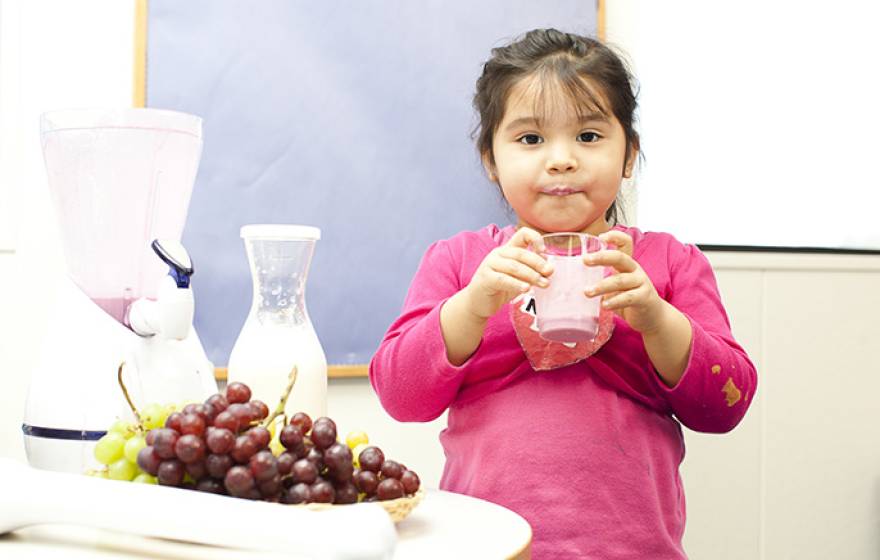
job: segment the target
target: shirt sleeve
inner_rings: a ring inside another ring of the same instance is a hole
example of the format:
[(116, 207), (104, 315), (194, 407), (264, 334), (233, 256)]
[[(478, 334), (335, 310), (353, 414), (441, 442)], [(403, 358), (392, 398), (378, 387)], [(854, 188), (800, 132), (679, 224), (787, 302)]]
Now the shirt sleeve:
[(466, 375), (470, 361), (460, 366), (454, 366), (448, 361), (445, 344), (440, 327), (440, 311), (446, 300), (461, 289), (458, 267), (446, 242), (438, 242), (431, 246), (424, 256), (410, 286), (401, 315), (389, 328), (371, 361), (369, 373), (370, 381), (382, 405), (391, 416), (400, 421), (430, 421), (441, 415), (455, 398)]
[(667, 300), (686, 316), (691, 323), (693, 335), (689, 359), (684, 373), (675, 387), (670, 388), (657, 378), (671, 408), (678, 419), (686, 426), (696, 431), (722, 433), (732, 430), (743, 418), (754, 396), (757, 384), (756, 369), (744, 350), (733, 338), (728, 318), (719, 294), (715, 277), (710, 264), (704, 255), (693, 245), (680, 245), (676, 243), (669, 248), (670, 276), (670, 291), (667, 295)]

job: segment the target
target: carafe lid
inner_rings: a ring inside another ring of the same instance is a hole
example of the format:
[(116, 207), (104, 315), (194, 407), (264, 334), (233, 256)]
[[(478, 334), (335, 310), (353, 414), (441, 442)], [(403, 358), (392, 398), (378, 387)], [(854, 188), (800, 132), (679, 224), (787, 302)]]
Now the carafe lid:
[(320, 240), (321, 232), (319, 228), (311, 226), (299, 225), (273, 224), (252, 224), (241, 227), (240, 236), (244, 239), (265, 239), (288, 240), (300, 239), (305, 240)]

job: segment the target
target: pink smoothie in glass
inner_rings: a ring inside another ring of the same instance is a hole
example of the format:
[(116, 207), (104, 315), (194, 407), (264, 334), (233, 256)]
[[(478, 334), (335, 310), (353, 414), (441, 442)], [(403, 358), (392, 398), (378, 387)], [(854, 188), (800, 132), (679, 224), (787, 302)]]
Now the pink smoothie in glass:
[(564, 256), (548, 255), (546, 259), (554, 265), (554, 271), (549, 279), (550, 285), (546, 288), (535, 288), (536, 319), (539, 332), (543, 339), (559, 342), (573, 342), (588, 341), (594, 339), (598, 332), (598, 323), (601, 297), (587, 297), (584, 292), (587, 287), (595, 285), (603, 278), (604, 272), (602, 267), (589, 267), (585, 265), (581, 256)]

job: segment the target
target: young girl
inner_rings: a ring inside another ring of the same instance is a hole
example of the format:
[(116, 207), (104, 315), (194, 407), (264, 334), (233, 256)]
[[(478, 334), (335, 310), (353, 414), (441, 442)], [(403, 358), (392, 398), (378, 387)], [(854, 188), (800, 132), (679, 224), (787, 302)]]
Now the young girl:
[[(391, 325), (371, 363), (370, 379), (385, 409), (399, 421), (430, 421), (448, 409), (448, 427), (440, 434), (447, 461), (439, 487), (499, 503), (527, 518), (533, 529), (533, 558), (685, 559), (681, 541), (685, 526), (685, 501), (678, 469), (685, 452), (680, 424), (701, 432), (728, 432), (742, 419), (756, 390), (756, 368), (733, 338), (710, 265), (696, 247), (680, 243), (671, 236), (615, 224), (621, 179), (631, 176), (640, 149), (634, 125), (636, 101), (628, 71), (614, 52), (592, 39), (549, 29), (532, 31), (506, 47), (494, 49), (478, 81), (475, 104), (480, 116), (478, 147), (490, 179), (497, 183), (519, 220), (515, 227), (490, 226), (437, 242), (428, 249), (413, 280), (400, 317)], [(575, 345), (544, 341), (533, 331), (526, 291), (553, 281), (553, 269), (540, 254), (542, 233), (574, 231), (597, 235), (612, 248), (585, 258), (586, 264), (604, 266), (613, 272), (584, 296), (602, 296), (605, 326), (594, 341)]]

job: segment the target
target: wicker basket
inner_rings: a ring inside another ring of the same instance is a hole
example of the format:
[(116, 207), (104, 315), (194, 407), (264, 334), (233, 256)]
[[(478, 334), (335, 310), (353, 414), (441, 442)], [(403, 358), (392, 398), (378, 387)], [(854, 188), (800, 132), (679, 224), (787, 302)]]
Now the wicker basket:
[[(386, 511), (395, 523), (399, 522), (406, 518), (422, 499), (424, 495), (424, 490), (420, 489), (411, 496), (407, 496), (393, 500), (371, 502), (381, 505)], [(311, 503), (298, 506), (303, 507), (315, 511), (321, 511), (341, 507), (349, 507), (349, 505), (340, 505), (317, 503)]]

